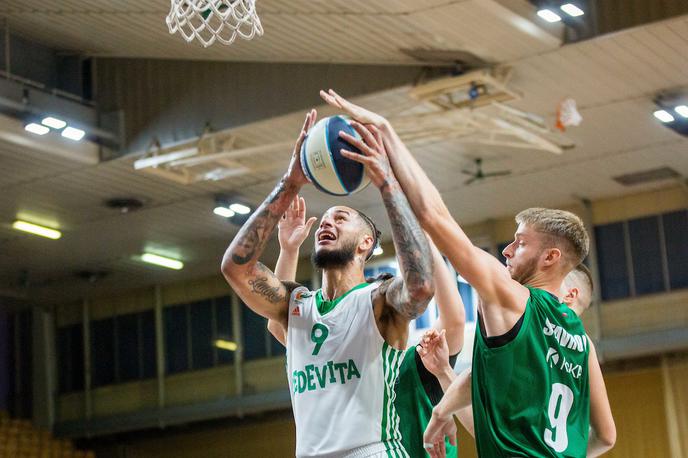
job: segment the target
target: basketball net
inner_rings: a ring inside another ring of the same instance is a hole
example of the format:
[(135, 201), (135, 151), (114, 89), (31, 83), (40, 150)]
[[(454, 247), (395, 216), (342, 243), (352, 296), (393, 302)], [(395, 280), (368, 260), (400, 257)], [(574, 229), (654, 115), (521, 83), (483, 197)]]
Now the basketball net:
[(566, 98), (559, 103), (557, 114), (556, 128), (563, 132), (570, 126), (578, 126), (582, 121), (582, 117), (578, 111), (576, 103), (573, 98)]
[(248, 40), (263, 34), (263, 29), (255, 7), (255, 0), (171, 0), (171, 8), (166, 20), (170, 34), (179, 32), (188, 43), (195, 38), (206, 48), (216, 41), (230, 46), (238, 36), (243, 39)]

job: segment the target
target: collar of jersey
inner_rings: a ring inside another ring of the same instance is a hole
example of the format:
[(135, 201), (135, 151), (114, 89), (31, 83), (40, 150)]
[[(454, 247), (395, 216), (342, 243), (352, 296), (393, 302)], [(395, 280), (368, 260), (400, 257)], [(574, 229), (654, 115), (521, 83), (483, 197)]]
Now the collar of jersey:
[(324, 300), (321, 289), (316, 292), (315, 298), (316, 306), (320, 315), (324, 315), (332, 311), (339, 302), (352, 292), (356, 290), (364, 287), (368, 285), (366, 281), (355, 286), (346, 292), (342, 295), (332, 300)]

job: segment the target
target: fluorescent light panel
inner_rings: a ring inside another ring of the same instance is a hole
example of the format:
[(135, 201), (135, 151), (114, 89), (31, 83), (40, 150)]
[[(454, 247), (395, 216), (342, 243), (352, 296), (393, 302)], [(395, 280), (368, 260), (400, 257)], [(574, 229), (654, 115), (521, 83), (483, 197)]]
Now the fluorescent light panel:
[(680, 105), (676, 107), (675, 107), (674, 111), (680, 115), (685, 118), (688, 118), (688, 106), (686, 105)]
[(235, 212), (229, 208), (221, 206), (219, 206), (213, 209), (214, 214), (227, 218), (233, 217), (235, 214)]
[(45, 118), (40, 122), (44, 125), (57, 130), (64, 128), (67, 124), (66, 122), (60, 119), (50, 116)]
[(141, 256), (141, 260), (147, 263), (176, 270), (182, 269), (184, 265), (181, 261), (165, 257), (150, 253), (145, 253)]
[(561, 6), (561, 10), (568, 14), (569, 16), (576, 17), (581, 16), (585, 14), (584, 11), (574, 4), (568, 3)]
[(542, 9), (537, 12), (538, 17), (539, 16), (546, 21), (552, 23), (561, 21), (561, 17), (552, 11), (548, 9)]
[(14, 229), (51, 239), (55, 240), (60, 238), (62, 234), (60, 231), (24, 221), (20, 220), (16, 220), (12, 226)]
[(250, 207), (244, 205), (239, 203), (234, 203), (229, 206), (229, 209), (233, 211), (238, 214), (245, 215), (245, 214), (249, 214), (251, 210)]
[(85, 131), (69, 126), (71, 127), (67, 127), (62, 131), (61, 135), (66, 138), (76, 141), (77, 141), (81, 140), (84, 136), (85, 135)]
[(665, 123), (673, 122), (674, 118), (668, 111), (664, 110), (658, 110), (653, 113), (656, 118), (662, 122)]
[(30, 123), (25, 126), (25, 130), (34, 134), (39, 135), (44, 135), (49, 132), (49, 128), (43, 125), (35, 123)]
[(238, 347), (237, 343), (230, 341), (222, 339), (219, 339), (215, 340), (214, 345), (218, 348), (227, 350), (232, 351), (236, 351)]

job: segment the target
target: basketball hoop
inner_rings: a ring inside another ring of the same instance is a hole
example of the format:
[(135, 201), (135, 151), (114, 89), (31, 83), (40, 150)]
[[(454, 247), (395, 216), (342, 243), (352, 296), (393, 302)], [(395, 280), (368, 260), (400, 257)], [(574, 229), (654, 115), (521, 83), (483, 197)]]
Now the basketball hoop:
[(566, 98), (558, 105), (556, 127), (563, 132), (565, 131), (567, 126), (578, 126), (582, 121), (582, 117), (578, 111), (576, 101), (572, 98)]
[(166, 20), (170, 34), (179, 32), (187, 42), (191, 42), (195, 37), (205, 47), (211, 46), (216, 40), (226, 45), (231, 45), (237, 36), (248, 41), (263, 34), (263, 29), (255, 7), (255, 0), (171, 0), (171, 8)]

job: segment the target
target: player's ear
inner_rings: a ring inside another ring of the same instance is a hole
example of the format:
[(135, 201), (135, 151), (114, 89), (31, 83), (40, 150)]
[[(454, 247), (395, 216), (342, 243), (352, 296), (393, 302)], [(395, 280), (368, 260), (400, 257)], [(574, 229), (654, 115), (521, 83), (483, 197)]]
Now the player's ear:
[(569, 289), (563, 299), (563, 302), (569, 305), (573, 304), (579, 295), (579, 291), (578, 288), (573, 288)]
[(561, 251), (557, 248), (550, 248), (545, 251), (544, 264), (546, 266), (550, 266), (555, 264), (561, 259), (562, 255)]

